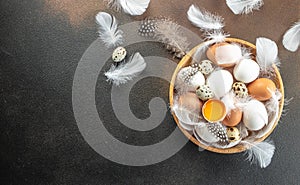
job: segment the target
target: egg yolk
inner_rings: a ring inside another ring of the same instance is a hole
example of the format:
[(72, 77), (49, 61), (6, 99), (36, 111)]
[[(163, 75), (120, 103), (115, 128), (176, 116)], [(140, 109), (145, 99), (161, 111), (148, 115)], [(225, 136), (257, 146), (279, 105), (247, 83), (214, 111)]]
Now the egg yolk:
[(225, 117), (226, 113), (226, 111), (224, 103), (218, 100), (208, 100), (204, 105), (202, 109), (202, 112), (205, 119), (210, 122), (216, 122), (221, 120)]

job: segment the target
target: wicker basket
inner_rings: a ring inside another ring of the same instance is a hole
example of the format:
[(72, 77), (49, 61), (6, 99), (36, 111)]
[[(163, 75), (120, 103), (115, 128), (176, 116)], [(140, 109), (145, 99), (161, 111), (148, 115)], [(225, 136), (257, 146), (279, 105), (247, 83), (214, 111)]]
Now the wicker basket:
[[(242, 152), (246, 149), (244, 145), (239, 144), (231, 148), (222, 149), (213, 147), (211, 146), (207, 146), (201, 143), (191, 134), (183, 128), (182, 127), (179, 123), (178, 119), (174, 113), (173, 112), (173, 116), (177, 125), (181, 130), (184, 134), (187, 137), (194, 143), (199, 146), (207, 150), (218, 153), (229, 154)], [(270, 135), (277, 125), (281, 115), (283, 109), (284, 99), (284, 89), (282, 79), (277, 67), (274, 65), (273, 67), (276, 74), (275, 80), (274, 81), (277, 87), (281, 93), (282, 97), (279, 104), (279, 110), (277, 118), (271, 130), (266, 134), (262, 137), (257, 139), (256, 142), (260, 142), (264, 140)], [(201, 44), (191, 50), (179, 63), (176, 68), (174, 73), (173, 74), (170, 86), (169, 94), (170, 106), (172, 107), (174, 102), (173, 97), (174, 99), (174, 86), (177, 74), (181, 68), (182, 68), (189, 65), (191, 61), (191, 59), (193, 55), (197, 49)], [(256, 56), (256, 49), (255, 45), (243, 40), (234, 38), (226, 38), (225, 41), (229, 43), (237, 43), (250, 49), (252, 54)]]

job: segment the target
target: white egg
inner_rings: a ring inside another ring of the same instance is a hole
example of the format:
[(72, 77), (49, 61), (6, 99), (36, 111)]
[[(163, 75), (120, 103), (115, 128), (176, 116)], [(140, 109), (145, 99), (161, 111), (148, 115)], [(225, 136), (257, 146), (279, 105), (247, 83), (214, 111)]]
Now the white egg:
[(192, 76), (189, 83), (190, 83), (190, 87), (191, 85), (194, 89), (195, 87), (195, 91), (200, 85), (204, 85), (205, 83), (205, 78), (203, 74), (199, 71), (194, 75)]
[(249, 83), (253, 81), (259, 76), (260, 68), (258, 64), (254, 61), (250, 59), (242, 59), (234, 68), (234, 69), (233, 73), (236, 80), (246, 83)]
[(207, 84), (214, 93), (215, 96), (219, 98), (222, 97), (231, 90), (233, 82), (233, 78), (230, 72), (226, 70), (220, 70), (213, 72), (207, 79)]
[(249, 130), (256, 131), (262, 129), (268, 122), (268, 116), (267, 111), (263, 103), (257, 100), (251, 100), (251, 101), (247, 103), (247, 104), (243, 110), (243, 121), (245, 125)]
[(212, 134), (209, 130), (207, 126), (197, 126), (196, 128), (195, 126), (195, 131), (200, 138), (209, 143), (212, 143), (217, 142), (220, 140)]
[(227, 45), (223, 45), (216, 48), (215, 54), (215, 58), (217, 62), (220, 66), (224, 65), (225, 66), (231, 66), (235, 64), (237, 62), (242, 58), (242, 53), (241, 49), (238, 45), (228, 44)]
[(201, 72), (196, 69), (189, 66), (190, 67), (185, 67), (180, 70), (177, 76), (176, 83), (176, 88), (182, 88), (186, 90), (187, 91), (191, 91), (195, 92), (198, 87), (205, 84), (205, 78), (203, 74)]

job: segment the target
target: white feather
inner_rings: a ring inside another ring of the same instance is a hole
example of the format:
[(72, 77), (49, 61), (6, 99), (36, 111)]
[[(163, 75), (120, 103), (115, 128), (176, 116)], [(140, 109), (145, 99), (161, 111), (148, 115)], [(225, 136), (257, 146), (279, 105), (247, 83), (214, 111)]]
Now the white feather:
[(149, 5), (150, 1), (151, 0), (120, 0), (120, 3), (125, 13), (127, 13), (131, 15), (141, 15), (145, 12)]
[(204, 38), (205, 36), (205, 40), (211, 40), (217, 43), (222, 42), (223, 42), (226, 40), (224, 39), (230, 36), (230, 34), (226, 33), (222, 30), (211, 30), (213, 31), (206, 32)]
[(235, 95), (233, 91), (230, 91), (230, 92), (226, 94), (226, 95), (222, 97), (221, 101), (225, 104), (226, 110), (226, 114), (229, 115), (230, 115), (231, 111), (237, 108), (235, 104), (236, 100)]
[(300, 21), (298, 21), (284, 34), (283, 39), (283, 44), (286, 49), (290, 51), (295, 52), (298, 48), (300, 44)]
[(240, 133), (240, 137), (243, 139), (247, 137), (249, 135), (248, 130), (244, 124), (245, 123), (240, 122), (242, 123), (239, 123), (236, 127), (239, 129)]
[(263, 0), (226, 0), (226, 3), (227, 5), (231, 10), (234, 14), (247, 14), (253, 11), (254, 10), (259, 10), (259, 9), (263, 4)]
[(149, 5), (150, 1), (151, 0), (106, 0), (106, 3), (109, 5), (107, 6), (117, 11), (120, 11), (121, 9), (126, 13), (132, 15), (141, 15), (145, 12)]
[(203, 60), (204, 60), (206, 56), (206, 52), (209, 46), (211, 41), (207, 41), (209, 42), (205, 42), (197, 48), (195, 52), (192, 56), (192, 64), (198, 63), (198, 64)]
[(194, 25), (204, 30), (219, 30), (223, 28), (224, 27), (223, 18), (219, 16), (212, 14), (211, 13), (206, 11), (202, 11), (197, 7), (193, 5), (192, 4), (189, 8), (188, 13), (187, 11), (188, 18)]
[(132, 78), (136, 76), (140, 73), (146, 68), (146, 64), (144, 58), (139, 54), (141, 53), (135, 53), (134, 55), (130, 57), (129, 62), (119, 65), (121, 66), (116, 67), (113, 65), (110, 69), (110, 70), (105, 73), (106, 78), (107, 76), (107, 81), (109, 81), (114, 82), (112, 83), (118, 86), (118, 85), (126, 83), (127, 81), (132, 80)]
[(266, 38), (261, 37), (256, 39), (256, 48), (257, 54), (256, 58), (259, 65), (262, 71), (268, 71), (271, 67), (272, 69), (272, 64), (279, 65), (278, 54), (278, 48), (275, 42), (267, 38)]
[(106, 47), (110, 48), (118, 46), (123, 43), (123, 37), (122, 35), (123, 33), (124, 32), (118, 29), (118, 25), (116, 20), (115, 17), (105, 12), (101, 12), (96, 15), (96, 21), (99, 26), (99, 31), (98, 31), (100, 39), (105, 43)]
[(271, 99), (267, 101), (265, 105), (267, 109), (269, 114), (272, 113), (276, 112), (276, 114), (279, 108), (279, 100), (280, 100), (282, 96), (281, 92), (278, 89), (274, 92), (270, 91), (272, 95)]
[(196, 125), (200, 125), (199, 120), (202, 118), (197, 114), (196, 114), (190, 110), (182, 106), (181, 106), (175, 101), (173, 106), (171, 110), (172, 110), (180, 122), (186, 125), (190, 125), (191, 126)]
[(252, 53), (249, 48), (248, 48), (244, 46), (240, 46), (242, 51), (242, 58), (245, 59), (251, 59)]
[(248, 149), (244, 152), (247, 156), (246, 160), (250, 161), (251, 163), (255, 163), (259, 165), (262, 168), (266, 168), (271, 162), (273, 155), (274, 155), (275, 147), (272, 141), (263, 141), (259, 143), (255, 143), (244, 141), (242, 141), (242, 143), (247, 145)]

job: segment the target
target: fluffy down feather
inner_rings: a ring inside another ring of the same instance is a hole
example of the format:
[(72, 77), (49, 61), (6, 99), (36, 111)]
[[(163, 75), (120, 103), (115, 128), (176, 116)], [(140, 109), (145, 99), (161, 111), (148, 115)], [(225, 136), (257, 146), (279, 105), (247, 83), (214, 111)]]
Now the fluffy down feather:
[(189, 8), (188, 13), (187, 11), (188, 18), (192, 23), (193, 24), (201, 29), (206, 30), (219, 30), (223, 28), (224, 27), (223, 18), (217, 15), (211, 14), (211, 13), (206, 11), (202, 11), (197, 7), (195, 5), (191, 5)]
[(258, 143), (254, 143), (243, 141), (241, 142), (244, 144), (246, 144), (248, 148), (245, 152), (245, 153), (247, 156), (246, 160), (250, 161), (251, 163), (255, 163), (259, 165), (262, 168), (266, 168), (271, 162), (273, 155), (274, 155), (275, 147), (272, 141), (268, 140), (270, 141), (265, 141)]
[(135, 53), (129, 60), (128, 62), (117, 67), (116, 67), (113, 65), (105, 74), (106, 78), (107, 76), (107, 81), (110, 81), (114, 84), (118, 86), (125, 83), (133, 78), (143, 71), (146, 67), (146, 64), (144, 58), (139, 54), (141, 53)]
[(141, 15), (145, 12), (149, 5), (150, 1), (151, 0), (106, 0), (106, 2), (108, 6), (116, 11), (120, 11), (121, 9), (126, 13), (134, 16), (137, 15)]
[(254, 10), (259, 10), (260, 7), (264, 4), (263, 1), (264, 0), (226, 0), (226, 2), (227, 6), (231, 9), (234, 14), (246, 14), (250, 13)]
[(101, 12), (96, 15), (96, 22), (99, 26), (99, 31), (98, 31), (100, 39), (104, 42), (106, 47), (111, 48), (118, 46), (123, 43), (123, 35), (122, 37), (123, 31), (119, 30), (118, 27), (117, 21), (114, 16), (111, 15), (105, 12)]
[(297, 22), (284, 34), (283, 39), (283, 44), (286, 49), (290, 51), (295, 52), (298, 48), (300, 44), (300, 20)]
[(256, 58), (258, 63), (260, 67), (263, 72), (267, 72), (270, 68), (271, 69), (273, 64), (277, 65), (281, 64), (280, 63), (278, 59), (278, 48), (275, 42), (267, 38), (266, 38), (261, 37), (256, 39), (256, 48), (257, 54)]

